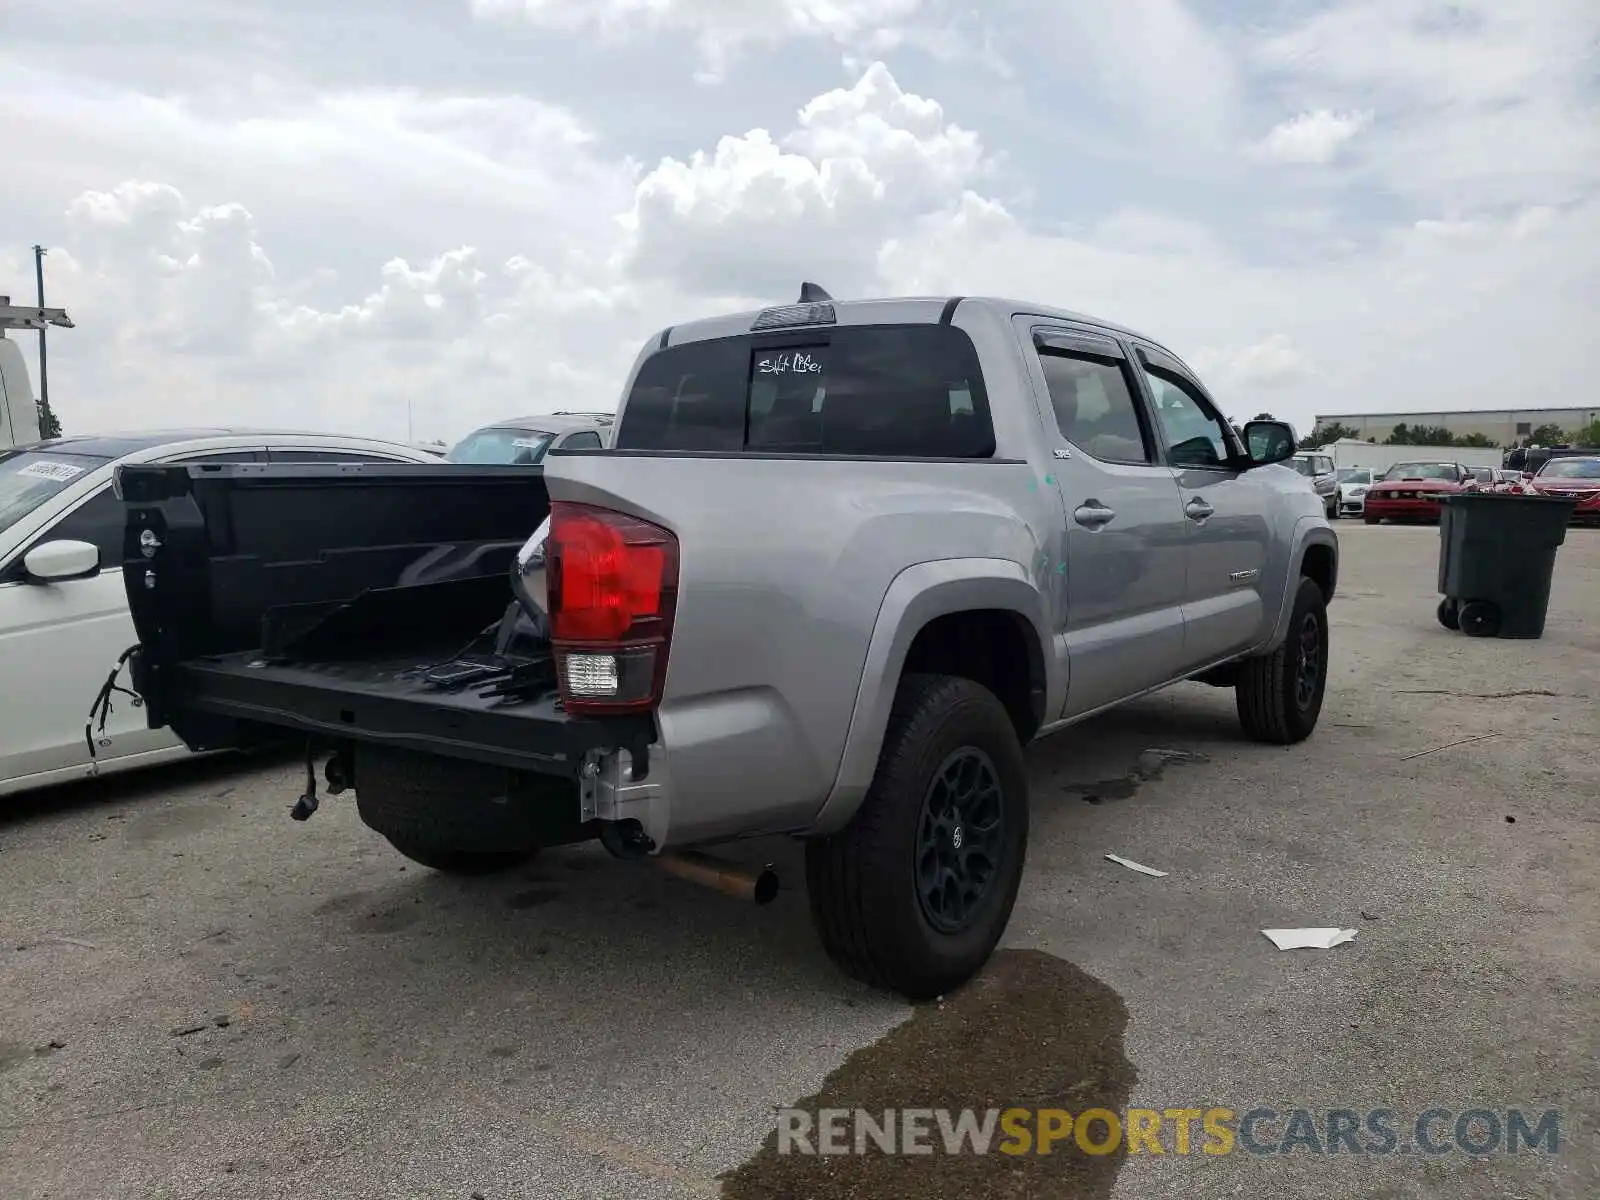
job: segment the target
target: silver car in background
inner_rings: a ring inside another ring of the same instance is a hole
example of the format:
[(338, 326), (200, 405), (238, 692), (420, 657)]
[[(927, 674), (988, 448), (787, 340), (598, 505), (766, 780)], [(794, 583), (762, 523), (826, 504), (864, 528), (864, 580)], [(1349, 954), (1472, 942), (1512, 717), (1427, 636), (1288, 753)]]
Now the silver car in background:
[(1338, 517), (1340, 508), (1339, 491), (1333, 459), (1330, 455), (1314, 452), (1302, 452), (1296, 454), (1287, 464), (1309, 479), (1317, 495), (1322, 499), (1326, 515), (1331, 519)]

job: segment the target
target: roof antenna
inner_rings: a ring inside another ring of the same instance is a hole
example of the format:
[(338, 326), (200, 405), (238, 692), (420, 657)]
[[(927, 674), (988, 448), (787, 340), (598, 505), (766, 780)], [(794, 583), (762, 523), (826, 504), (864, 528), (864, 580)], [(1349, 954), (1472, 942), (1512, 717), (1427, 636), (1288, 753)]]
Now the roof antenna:
[(832, 302), (834, 298), (818, 285), (808, 281), (802, 283), (800, 294), (799, 303), (807, 304)]

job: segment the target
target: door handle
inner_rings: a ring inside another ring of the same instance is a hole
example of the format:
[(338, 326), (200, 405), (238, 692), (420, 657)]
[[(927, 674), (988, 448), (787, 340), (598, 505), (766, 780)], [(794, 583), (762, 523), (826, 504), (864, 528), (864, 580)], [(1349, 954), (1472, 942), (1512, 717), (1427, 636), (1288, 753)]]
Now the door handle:
[(1199, 497), (1193, 497), (1185, 507), (1185, 513), (1191, 520), (1202, 521), (1214, 515), (1214, 509), (1209, 504)]
[(1107, 508), (1095, 500), (1089, 500), (1074, 510), (1073, 516), (1075, 521), (1086, 528), (1097, 529), (1109, 523), (1115, 516), (1114, 510)]

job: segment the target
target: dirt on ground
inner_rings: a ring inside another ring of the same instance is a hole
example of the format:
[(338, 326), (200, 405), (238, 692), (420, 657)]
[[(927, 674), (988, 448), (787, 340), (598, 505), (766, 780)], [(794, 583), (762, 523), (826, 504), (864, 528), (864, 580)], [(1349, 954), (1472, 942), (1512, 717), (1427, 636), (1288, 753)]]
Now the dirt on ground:
[[(1128, 1011), (1115, 991), (1065, 961), (1034, 951), (1010, 951), (997, 956), (977, 980), (943, 1001), (918, 1006), (912, 1019), (877, 1043), (857, 1051), (829, 1077), (819, 1091), (794, 1105), (815, 1118), (822, 1109), (863, 1110), (883, 1125), (883, 1111), (922, 1108), (947, 1111), (952, 1121), (961, 1110), (1057, 1109), (1076, 1114), (1098, 1108), (1121, 1114), (1138, 1077), (1122, 1045)], [(1122, 1143), (1106, 1154), (1084, 1153), (1070, 1135), (1041, 1154), (1034, 1138), (1025, 1153), (1005, 1153), (999, 1130), (987, 1153), (947, 1154), (935, 1125), (929, 1154), (884, 1153), (869, 1142), (867, 1154), (780, 1153), (776, 1129), (755, 1158), (724, 1177), (723, 1200), (899, 1200), (911, 1196), (933, 1200), (1104, 1200), (1127, 1154)], [(1090, 1146), (1106, 1141), (1107, 1127), (1091, 1123)]]

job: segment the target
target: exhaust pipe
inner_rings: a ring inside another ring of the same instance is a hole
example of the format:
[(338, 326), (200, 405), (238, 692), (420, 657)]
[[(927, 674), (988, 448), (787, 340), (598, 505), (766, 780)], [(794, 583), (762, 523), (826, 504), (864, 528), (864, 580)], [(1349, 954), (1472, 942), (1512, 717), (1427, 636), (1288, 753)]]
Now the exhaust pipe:
[(770, 903), (780, 890), (778, 876), (768, 867), (755, 873), (738, 864), (696, 851), (658, 854), (654, 860), (660, 868), (677, 877), (759, 905)]

